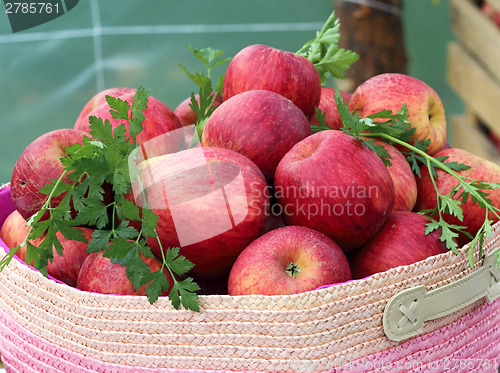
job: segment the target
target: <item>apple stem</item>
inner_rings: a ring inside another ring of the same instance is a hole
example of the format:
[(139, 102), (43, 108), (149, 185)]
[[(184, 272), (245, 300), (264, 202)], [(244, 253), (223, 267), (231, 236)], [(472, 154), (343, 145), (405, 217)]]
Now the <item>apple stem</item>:
[(285, 270), (288, 275), (292, 277), (297, 277), (300, 273), (300, 267), (296, 264), (292, 262), (290, 262), (286, 268)]

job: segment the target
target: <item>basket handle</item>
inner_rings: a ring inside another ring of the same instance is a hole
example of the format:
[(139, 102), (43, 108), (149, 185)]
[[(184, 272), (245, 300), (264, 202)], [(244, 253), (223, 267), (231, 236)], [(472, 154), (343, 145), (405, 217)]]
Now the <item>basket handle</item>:
[(500, 271), (497, 259), (500, 255), (500, 247), (487, 254), (481, 267), (463, 278), (439, 288), (429, 291), (422, 285), (401, 291), (392, 297), (384, 309), (383, 320), (384, 331), (389, 340), (400, 341), (422, 333), (424, 322), (448, 315), (467, 306), (484, 297), (490, 302), (500, 297)]

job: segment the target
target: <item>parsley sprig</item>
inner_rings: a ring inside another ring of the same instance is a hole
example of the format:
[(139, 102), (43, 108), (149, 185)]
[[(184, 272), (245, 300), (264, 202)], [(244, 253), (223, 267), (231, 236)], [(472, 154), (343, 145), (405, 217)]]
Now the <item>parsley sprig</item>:
[(352, 51), (339, 48), (338, 43), (340, 39), (340, 20), (335, 15), (333, 11), (319, 32), (316, 32), (316, 37), (308, 42), (299, 50), (295, 53), (305, 57), (311, 61), (316, 68), (320, 76), (322, 85), (327, 83), (329, 73), (334, 78), (345, 79), (344, 71), (348, 69), (351, 65), (359, 59), (359, 55)]
[[(179, 254), (179, 248), (168, 248), (163, 255), (161, 269), (153, 272), (143, 258), (154, 257), (153, 253), (146, 243), (147, 238), (158, 239), (156, 231), (158, 216), (146, 206), (141, 209), (132, 201), (131, 182), (128, 163), (130, 154), (137, 147), (136, 138), (143, 128), (144, 113), (151, 92), (141, 86), (137, 89), (132, 105), (118, 98), (106, 97), (113, 118), (128, 121), (130, 139), (126, 136), (127, 131), (124, 122), (113, 130), (110, 121), (95, 117), (90, 117), (90, 136), (84, 136), (82, 144), (74, 144), (66, 148), (66, 155), (60, 159), (65, 169), (59, 178), (44, 186), (39, 192), (49, 195), (47, 200), (41, 209), (27, 221), (30, 228), (28, 235), (23, 243), (9, 252), (0, 263), (0, 269), (4, 268), (23, 244), (27, 244), (27, 263), (33, 261), (34, 267), (46, 275), (48, 262), (53, 259), (53, 246), (61, 256), (64, 249), (55, 233), (60, 232), (65, 238), (88, 243), (87, 252), (101, 252), (113, 262), (125, 266), (127, 275), (136, 290), (145, 284), (147, 297), (150, 303), (154, 303), (162, 293), (171, 287), (163, 270), (168, 269), (173, 281), (169, 297), (174, 307), (179, 308), (181, 303), (187, 309), (199, 311), (197, 292), (200, 288), (189, 278), (179, 282), (175, 277), (184, 275), (193, 267), (192, 263)], [(78, 226), (87, 226), (95, 228), (89, 243)], [(62, 201), (56, 206), (51, 206), (52, 198), (66, 192)], [(41, 242), (37, 247), (29, 241), (40, 238)], [(72, 216), (72, 210), (77, 211), (76, 216)], [(48, 219), (41, 218), (48, 213)]]
[(186, 45), (190, 50), (205, 66), (207, 70), (207, 74), (197, 73), (190, 73), (184, 65), (179, 65), (183, 70), (199, 89), (199, 104), (193, 91), (191, 94), (191, 102), (190, 106), (197, 116), (196, 128), (199, 140), (200, 139), (207, 120), (215, 109), (214, 102), (217, 95), (222, 96), (222, 91), (224, 79), (222, 75), (219, 76), (215, 88), (213, 87), (212, 76), (212, 71), (217, 67), (231, 61), (232, 57), (226, 58), (222, 58), (223, 51), (211, 48), (193, 49), (191, 45)]
[[(488, 196), (488, 191), (500, 188), (500, 183), (492, 182), (486, 182), (460, 175), (460, 171), (470, 168), (466, 165), (453, 162), (447, 162), (447, 157), (432, 157), (425, 152), (430, 144), (429, 140), (420, 141), (414, 137), (415, 131), (408, 119), (408, 111), (405, 104), (397, 113), (384, 110), (366, 117), (361, 117), (357, 111), (351, 113), (348, 108), (348, 102), (344, 103), (340, 92), (337, 88), (335, 97), (337, 108), (343, 123), (342, 131), (358, 139), (375, 152), (387, 166), (391, 165), (390, 158), (382, 145), (374, 144), (373, 138), (379, 138), (391, 144), (399, 147), (409, 162), (413, 171), (420, 177), (420, 166), (425, 165), (429, 172), (437, 197), (437, 205), (436, 209), (420, 212), (432, 218), (426, 225), (425, 233), (428, 234), (435, 230), (441, 229), (440, 241), (445, 242), (447, 248), (458, 254), (458, 245), (455, 239), (461, 234), (465, 234), (471, 241), (468, 248), (467, 257), (472, 267), (474, 263), (474, 249), (477, 245), (481, 256), (484, 239), (491, 235), (493, 222), (490, 218), (491, 214), (500, 220), (500, 208), (494, 206)], [(477, 204), (485, 210), (485, 218), (483, 224), (474, 237), (465, 231), (468, 227), (448, 223), (444, 217), (445, 213), (455, 216), (459, 221), (463, 220), (463, 206), (470, 198), (473, 204)], [(443, 194), (439, 191), (436, 181), (438, 175), (436, 169), (444, 171), (458, 180), (458, 185), (447, 194)], [(317, 117), (321, 129), (331, 129), (321, 124), (322, 117), (321, 112), (317, 112)]]

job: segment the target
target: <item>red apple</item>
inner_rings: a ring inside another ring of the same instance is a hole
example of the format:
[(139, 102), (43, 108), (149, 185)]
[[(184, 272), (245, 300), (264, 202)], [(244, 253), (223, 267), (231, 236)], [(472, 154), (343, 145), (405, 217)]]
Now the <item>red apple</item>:
[[(179, 119), (182, 126), (186, 126), (190, 125), (195, 124), (197, 120), (197, 116), (191, 107), (191, 97), (188, 97), (183, 101), (175, 108), (174, 112)], [(222, 97), (219, 95), (215, 95), (216, 93), (214, 90), (210, 96), (215, 96), (214, 101), (211, 107), (216, 107), (222, 103)], [(199, 94), (195, 94), (195, 98), (199, 105)]]
[(408, 265), (425, 259), (430, 256), (444, 253), (448, 251), (444, 242), (440, 240), (441, 230), (436, 230), (426, 235), (425, 232), (425, 225), (429, 222), (429, 218), (423, 215), (414, 212), (402, 211), (397, 211), (392, 213), (381, 228), (366, 244), (350, 253), (348, 257), (350, 264), (353, 279), (359, 279), (403, 265)]
[(289, 226), (276, 229), (263, 235), (248, 245), (238, 257), (231, 270), (228, 282), (228, 291), (230, 295), (262, 294), (267, 295), (282, 295), (299, 293), (313, 290), (321, 286), (347, 281), (351, 279), (349, 264), (344, 253), (338, 245), (325, 235), (312, 229), (300, 226)]
[[(147, 285), (143, 285), (136, 291), (133, 287), (132, 283), (127, 276), (126, 272), (126, 268), (118, 263), (114, 263), (108, 258), (103, 255), (103, 252), (93, 252), (87, 257), (82, 266), (79, 274), (76, 287), (80, 290), (105, 294), (134, 295), (146, 295), (146, 289)], [(143, 257), (144, 261), (149, 265), (151, 271), (157, 271), (161, 269), (162, 264), (158, 259)], [(173, 285), (173, 281), (167, 269), (164, 269), (164, 272), (170, 285), (168, 291), (163, 291), (162, 296), (168, 295)]]
[[(30, 228), (26, 225), (26, 221), (20, 214), (16, 209), (8, 215), (3, 224), (0, 230), (0, 239), (11, 249), (16, 247), (22, 243), (28, 235)], [(25, 253), (23, 258), (21, 253), (26, 252), (26, 247), (25, 245), (18, 250), (16, 255), (24, 261), (25, 259)]]
[(395, 202), (393, 207), (393, 211), (412, 211), (415, 205), (417, 198), (417, 184), (415, 176), (410, 165), (403, 154), (395, 147), (379, 139), (374, 139), (374, 143), (383, 146), (391, 157), (389, 160), (392, 164), (387, 168), (390, 174), (394, 185), (395, 193)]
[(106, 104), (106, 96), (119, 97), (131, 93), (135, 94), (136, 90), (137, 89), (125, 87), (113, 87), (99, 92), (90, 99), (86, 104), (79, 114), (78, 119), (77, 117), (76, 123), (82, 122), (88, 115), (92, 111), (103, 104)]
[[(142, 121), (143, 129), (137, 136), (137, 142), (141, 145), (171, 131), (178, 129), (182, 127), (180, 121), (171, 109), (166, 104), (150, 95), (146, 110), (144, 110), (145, 119)], [(104, 91), (92, 99), (82, 110), (74, 126), (75, 129), (83, 131), (90, 135), (90, 127), (89, 118), (93, 116), (110, 121), (113, 129), (123, 123), (127, 129), (126, 135), (130, 139), (128, 131), (128, 121), (121, 119), (113, 119), (110, 112), (110, 108), (105, 98), (106, 95), (118, 98), (132, 105), (136, 90), (118, 88)], [(149, 146), (150, 156), (151, 157), (171, 152), (172, 140), (164, 146), (158, 140), (154, 146)], [(179, 144), (184, 139), (179, 132), (176, 140)], [(88, 111), (91, 107), (93, 110)]]
[(67, 239), (59, 232), (55, 233), (63, 248), (62, 256), (57, 253), (55, 246), (53, 249), (53, 260), (47, 264), (47, 274), (73, 287), (75, 287), (77, 283), (77, 279), (81, 268), (88, 255), (87, 250), (88, 243), (92, 237), (93, 230), (85, 227), (77, 228), (80, 229), (87, 240), (87, 243)]
[(307, 117), (315, 116), (315, 107), (319, 104), (321, 93), (321, 83), (319, 75), (314, 66), (307, 58), (299, 55), (263, 45), (250, 45), (238, 52), (229, 64), (224, 76), (223, 95), (224, 101), (235, 95), (246, 91), (258, 89), (272, 91), (289, 99), (304, 112)]
[(302, 111), (288, 99), (276, 93), (264, 90), (252, 90), (235, 95), (223, 102), (210, 116), (204, 128), (201, 141), (202, 146), (220, 147), (235, 150), (252, 160), (260, 169), (268, 181), (273, 179), (276, 166), (288, 150), (298, 142), (311, 134), (309, 123)]
[(445, 113), (441, 99), (434, 89), (421, 80), (405, 74), (395, 73), (386, 73), (377, 75), (365, 81), (355, 89), (349, 101), (349, 111), (357, 110), (362, 117), (384, 110), (389, 110), (395, 113), (400, 110), (403, 104), (407, 104), (409, 119), (412, 127), (416, 129), (413, 139), (417, 138), (421, 141), (426, 139), (430, 140), (430, 145), (427, 151), (431, 156), (442, 149), (447, 139), (447, 130)]
[(341, 131), (335, 130), (325, 130), (310, 136), (298, 143), (283, 157), (276, 170), (275, 179), (275, 194), (284, 211), (285, 220), (288, 225), (301, 225), (323, 232), (332, 239), (346, 252), (364, 244), (378, 229), (389, 215), (394, 204), (395, 194), (392, 179), (385, 165), (375, 152), (369, 149), (359, 140)]
[[(493, 182), (498, 183), (500, 180), (500, 166), (494, 163), (459, 148), (450, 148), (436, 153), (435, 157), (445, 156), (449, 158), (444, 162), (456, 162), (470, 166), (470, 168), (459, 172), (459, 175), (465, 178), (470, 178), (487, 182)], [(469, 197), (467, 203), (461, 206), (463, 211), (463, 221), (460, 221), (455, 217), (449, 214), (444, 214), (444, 219), (451, 224), (455, 224), (468, 227), (467, 232), (474, 236), (478, 231), (484, 222), (486, 215), (485, 210), (478, 204), (473, 204)], [(435, 190), (426, 166), (421, 166), (421, 177), (417, 178), (418, 196), (415, 210), (419, 211), (436, 208), (437, 198)], [(445, 195), (449, 193), (453, 187), (459, 185), (458, 179), (440, 169), (436, 169), (438, 178), (436, 184), (440, 193)], [(482, 190), (489, 194), (489, 198), (495, 207), (500, 208), (500, 189)], [(464, 235), (460, 237), (458, 241), (460, 245), (464, 245), (471, 240)], [(488, 218), (495, 222), (499, 220), (491, 213)], [(457, 195), (457, 199), (462, 190), (462, 188)]]
[[(58, 231), (56, 235), (63, 247), (63, 256), (59, 255), (54, 246), (53, 251), (53, 260), (47, 264), (47, 274), (71, 286), (75, 286), (80, 268), (87, 255), (87, 243), (67, 239)], [(0, 231), (0, 237), (9, 248), (13, 248), (18, 246), (24, 241), (28, 234), (30, 229), (25, 219), (24, 220), (16, 209), (6, 219)], [(27, 256), (27, 246), (23, 245), (16, 254), (22, 261), (26, 262)], [(88, 242), (90, 242), (93, 230), (88, 228), (79, 228), (83, 233)], [(44, 237), (31, 241), (36, 247), (40, 244)]]
[[(65, 170), (59, 159), (66, 155), (65, 148), (75, 143), (82, 143), (85, 132), (73, 129), (57, 129), (50, 132), (43, 134), (28, 145), (16, 162), (11, 178), (11, 193), (12, 199), (16, 208), (24, 219), (28, 220), (31, 216), (39, 211), (48, 199), (48, 195), (38, 192), (41, 188), (50, 182), (50, 179), (58, 179)], [(52, 198), (52, 207), (57, 206), (65, 195), (64, 193)], [(62, 180), (68, 182), (67, 176)], [(49, 214), (45, 214), (43, 219), (47, 218)]]
[[(325, 124), (329, 127), (333, 129), (341, 129), (343, 126), (340, 116), (337, 110), (337, 105), (335, 99), (335, 89), (330, 87), (321, 87), (321, 98), (318, 107), (325, 116)], [(340, 91), (344, 103), (349, 100), (351, 96), (348, 92)], [(311, 124), (318, 125), (318, 122), (315, 115), (311, 119)]]
[[(143, 189), (139, 188), (139, 183), (131, 185), (136, 204), (141, 208), (146, 202), (159, 217), (157, 228), (158, 237), (164, 250), (170, 247), (180, 247), (180, 253), (195, 264), (192, 273), (200, 277), (219, 277), (228, 272), (237, 256), (252, 240), (261, 235), (264, 230), (269, 203), (267, 192), (267, 183), (262, 173), (254, 163), (242, 155), (232, 150), (213, 147), (209, 148), (197, 147), (178, 152), (162, 158), (160, 161), (148, 160), (145, 168), (141, 166), (140, 183)], [(147, 243), (158, 257), (162, 257), (157, 239), (148, 239)]]

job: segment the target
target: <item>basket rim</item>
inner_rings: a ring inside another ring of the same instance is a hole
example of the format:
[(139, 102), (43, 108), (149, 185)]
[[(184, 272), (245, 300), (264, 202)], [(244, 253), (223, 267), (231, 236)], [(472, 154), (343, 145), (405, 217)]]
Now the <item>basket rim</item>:
[[(403, 265), (395, 267), (383, 272), (379, 272), (361, 279), (352, 279), (345, 282), (330, 284), (321, 286), (313, 290), (294, 294), (280, 295), (264, 295), (260, 294), (240, 295), (217, 294), (207, 295), (199, 295), (200, 305), (200, 311), (210, 303), (231, 303), (235, 305), (242, 304), (246, 304), (248, 300), (256, 301), (261, 300), (265, 303), (279, 303), (284, 301), (293, 302), (305, 297), (320, 297), (338, 290), (347, 290), (351, 287), (370, 287), (388, 277), (396, 277), (403, 272), (413, 272), (419, 265), (430, 265), (436, 261), (455, 263), (467, 261), (465, 254), (470, 244), (467, 244), (458, 249), (458, 255), (450, 250), (446, 252), (431, 256), (423, 260), (407, 265)], [(85, 291), (72, 287), (57, 280), (45, 276), (33, 267), (18, 259), (13, 262), (20, 266), (30, 269), (31, 272), (37, 273), (39, 277), (37, 280), (54, 289), (59, 293), (66, 294), (71, 297), (76, 294), (77, 299), (83, 295), (94, 298), (98, 303), (102, 303), (98, 300), (111, 299), (122, 299), (127, 303), (133, 300), (141, 299), (146, 300), (148, 305), (153, 306), (147, 301), (147, 296), (112, 294), (105, 294)], [(479, 258), (475, 249), (475, 256), (474, 267), (468, 270), (474, 270), (481, 266), (485, 254), (494, 249), (496, 245), (500, 245), (500, 222), (496, 222), (493, 227), (491, 236), (485, 239), (483, 246), (483, 257)], [(163, 308), (171, 306), (168, 296), (160, 296), (156, 303)], [(5, 188), (10, 187), (10, 183), (5, 183), (0, 186), (0, 191)], [(0, 251), (0, 257), (5, 255)], [(10, 263), (4, 270), (11, 266)]]

